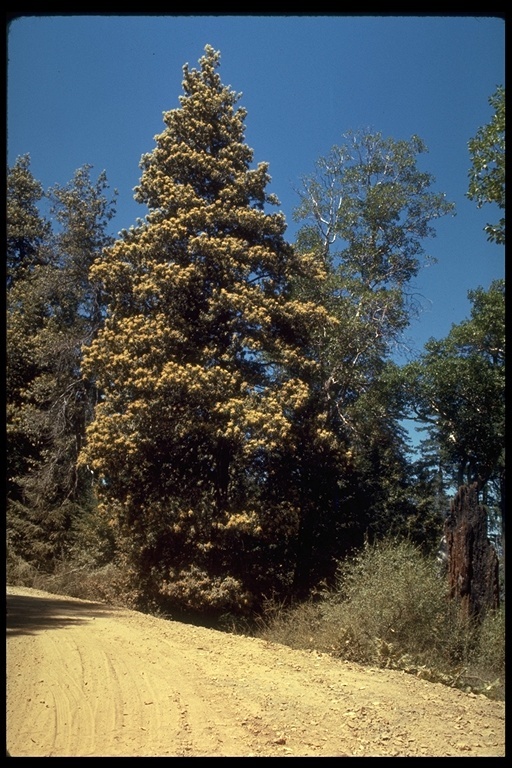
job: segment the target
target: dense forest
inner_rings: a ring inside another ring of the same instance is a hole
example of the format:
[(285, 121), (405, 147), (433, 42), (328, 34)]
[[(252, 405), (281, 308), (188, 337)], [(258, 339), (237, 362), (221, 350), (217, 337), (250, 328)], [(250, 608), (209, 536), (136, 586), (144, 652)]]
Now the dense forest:
[[(29, 154), (7, 169), (7, 554), (50, 574), (64, 562), (96, 570), (112, 562), (122, 576), (118, 585), (137, 607), (249, 614), (271, 595), (284, 600), (305, 598), (320, 584), (331, 582), (341, 560), (366, 542), (392, 535), (409, 540), (426, 552), (436, 552), (454, 489), (474, 482), (489, 519), (489, 536), (504, 557), (505, 456), (505, 280), (470, 290), (471, 314), (443, 339), (430, 339), (421, 353), (402, 366), (395, 361), (404, 333), (419, 312), (409, 286), (429, 258), (427, 247), (438, 219), (455, 211), (431, 175), (418, 168), (418, 157), (427, 151), (422, 138), (390, 139), (377, 132), (350, 132), (304, 177), (294, 218), (300, 225), (295, 243), (286, 241), (286, 222), (275, 196), (266, 192), (270, 179), (266, 162), (255, 163), (243, 136), (246, 113), (236, 93), (220, 82), (220, 53), (207, 46), (196, 70), (185, 64), (179, 108), (164, 113), (164, 128), (151, 152), (143, 156), (135, 198), (148, 212), (115, 238), (108, 234), (116, 203), (104, 172), (95, 179), (89, 166), (78, 169), (69, 184), (46, 189), (31, 174)], [(493, 115), (468, 144), (468, 199), (505, 210), (505, 89), (500, 86), (489, 99)], [(485, 227), (481, 237), (504, 244), (504, 218)], [(413, 447), (403, 422), (414, 419), (426, 437)]]

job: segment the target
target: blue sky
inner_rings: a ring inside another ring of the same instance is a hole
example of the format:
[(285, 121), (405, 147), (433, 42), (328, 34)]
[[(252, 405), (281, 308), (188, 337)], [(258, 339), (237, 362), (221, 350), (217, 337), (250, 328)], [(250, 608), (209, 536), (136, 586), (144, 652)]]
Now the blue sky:
[(154, 148), (154, 136), (163, 130), (162, 112), (179, 107), (183, 64), (196, 67), (207, 43), (221, 52), (221, 81), (243, 95), (239, 103), (247, 109), (246, 140), (254, 152), (254, 162), (268, 162), (272, 182), (268, 191), (277, 194), (288, 224), (287, 239), (293, 243), (298, 228), (293, 218), (300, 178), (311, 173), (318, 158), (327, 155), (332, 146), (343, 143), (344, 132), (369, 128), (397, 140), (419, 135), (430, 151), (419, 158), (419, 166), (437, 179), (432, 190), (444, 192), (456, 206), (456, 217), (445, 217), (436, 224), (437, 238), (425, 242), (426, 250), (438, 263), (421, 271), (414, 284), (425, 311), (407, 332), (409, 346), (419, 352), (429, 337), (444, 338), (452, 326), (469, 316), (468, 290), (481, 286), (487, 290), (492, 280), (504, 276), (504, 248), (487, 242), (483, 226), (500, 218), (498, 209), (486, 205), (480, 210), (466, 198), (470, 160), (467, 143), (493, 116), (488, 99), (505, 80), (505, 21), (498, 17), (471, 16), (239, 15), (91, 15), (21, 15), (8, 27), (7, 162), (11, 166), (19, 155), (30, 154), (32, 174), (46, 187), (69, 182), (78, 168), (90, 163), (94, 179), (105, 169), (110, 187), (119, 191), (113, 234), (132, 225), (148, 211), (133, 200), (133, 189), (140, 179), (140, 156)]

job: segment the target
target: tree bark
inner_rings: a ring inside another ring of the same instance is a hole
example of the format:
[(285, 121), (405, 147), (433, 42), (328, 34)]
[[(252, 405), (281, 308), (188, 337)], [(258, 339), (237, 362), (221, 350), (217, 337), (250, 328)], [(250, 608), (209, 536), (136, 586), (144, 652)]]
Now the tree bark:
[(445, 530), (448, 558), (448, 573), (450, 596), (459, 600), (462, 609), (467, 616), (481, 620), (487, 611), (499, 608), (499, 564), (496, 552), (487, 537), (487, 517), (484, 507), (478, 504), (478, 489), (476, 482), (470, 486), (462, 485), (451, 504), (451, 510), (445, 524)]

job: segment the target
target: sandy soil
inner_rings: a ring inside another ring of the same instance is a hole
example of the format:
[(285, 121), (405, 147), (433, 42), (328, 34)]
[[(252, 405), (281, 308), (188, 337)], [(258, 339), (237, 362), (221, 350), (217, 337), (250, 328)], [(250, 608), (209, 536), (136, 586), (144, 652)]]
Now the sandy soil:
[(302, 756), (504, 756), (504, 704), (434, 684), (400, 672), (365, 668), (315, 653), (297, 651), (256, 639), (224, 633), (25, 588), (7, 588), (7, 747), (11, 756), (140, 756), (241, 757)]

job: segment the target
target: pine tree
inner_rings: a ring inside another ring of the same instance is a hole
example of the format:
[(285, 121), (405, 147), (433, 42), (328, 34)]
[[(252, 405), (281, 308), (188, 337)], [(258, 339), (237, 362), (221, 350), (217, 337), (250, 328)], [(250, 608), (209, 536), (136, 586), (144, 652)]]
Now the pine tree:
[[(25, 259), (11, 259), (18, 267), (8, 292), (7, 341), (8, 361), (8, 394), (9, 496), (8, 535), (11, 553), (18, 554), (38, 567), (52, 570), (56, 562), (66, 556), (71, 544), (73, 525), (91, 502), (91, 474), (77, 467), (77, 458), (96, 397), (95, 383), (81, 375), (81, 347), (92, 339), (98, 328), (102, 314), (100, 297), (88, 278), (89, 265), (110, 239), (104, 231), (113, 213), (112, 203), (105, 198), (106, 179), (103, 173), (95, 184), (90, 181), (90, 166), (76, 171), (74, 179), (65, 187), (56, 186), (46, 193), (57, 228), (54, 232), (33, 214), (31, 219), (19, 216), (14, 203), (8, 207), (8, 242), (23, 242)], [(12, 203), (20, 198), (15, 193), (20, 166), (19, 160), (11, 173)], [(46, 237), (34, 240), (32, 233), (43, 230)], [(24, 166), (25, 190), (28, 166)]]
[(7, 285), (8, 291), (20, 279), (30, 273), (37, 264), (42, 264), (46, 261), (44, 245), (50, 235), (50, 224), (41, 217), (38, 207), (39, 203), (44, 196), (42, 185), (34, 178), (30, 170), (30, 157), (28, 154), (18, 157), (12, 168), (8, 168), (7, 175)]
[(43, 325), (45, 313), (44, 302), (39, 291), (32, 290), (31, 276), (36, 268), (42, 270), (50, 258), (49, 244), (51, 225), (40, 215), (38, 206), (44, 195), (41, 184), (34, 178), (30, 170), (30, 157), (26, 155), (18, 158), (12, 168), (7, 168), (7, 208), (6, 212), (7, 232), (7, 244), (6, 344), (7, 348), (6, 371), (7, 435), (8, 444), (6, 473), (7, 494), (10, 499), (21, 499), (19, 478), (27, 473), (31, 463), (38, 455), (38, 449), (29, 431), (21, 427), (20, 414), (24, 401), (24, 391), (28, 382), (33, 380), (41, 370), (32, 341)]
[[(279, 204), (274, 195), (265, 192), (270, 179), (266, 162), (251, 168), (253, 152), (244, 142), (245, 109), (235, 106), (241, 96), (222, 84), (218, 72), (220, 54), (207, 45), (198, 70), (185, 66), (180, 108), (164, 113), (165, 130), (156, 137), (156, 149), (141, 158), (142, 174), (135, 198), (150, 209), (145, 218), (124, 232), (92, 267), (92, 278), (101, 282), (109, 299), (107, 320), (97, 339), (85, 351), (85, 370), (97, 377), (103, 392), (82, 458), (95, 471), (104, 508), (115, 526), (140, 599), (199, 609), (246, 607), (267, 586), (282, 586), (294, 565), (282, 559), (291, 556), (301, 511), (289, 496), (290, 488), (272, 486), (283, 456), (300, 449), (294, 442), (294, 422), (308, 403), (315, 364), (306, 355), (311, 328), (329, 319), (315, 304), (290, 298), (290, 278), (307, 274), (316, 279), (305, 256), (299, 259), (284, 238), (286, 226), (282, 213), (266, 213), (266, 206)], [(325, 439), (319, 422), (317, 440)]]

